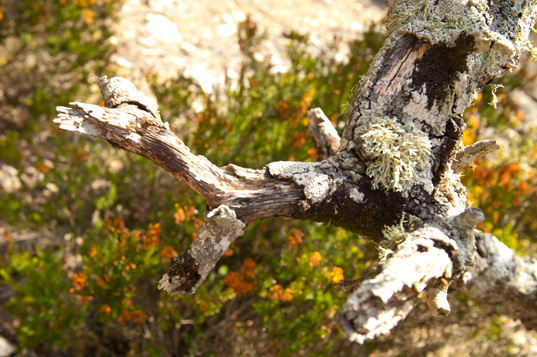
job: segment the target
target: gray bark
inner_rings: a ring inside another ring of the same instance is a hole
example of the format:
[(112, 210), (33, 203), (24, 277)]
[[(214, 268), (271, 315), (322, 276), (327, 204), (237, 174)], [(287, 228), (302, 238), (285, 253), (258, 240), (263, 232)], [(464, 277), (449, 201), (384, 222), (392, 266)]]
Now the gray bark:
[[(383, 258), (375, 276), (363, 280), (337, 315), (337, 320), (344, 333), (354, 341), (361, 342), (389, 332), (413, 307), (419, 298), (426, 300), (434, 316), (443, 316), (450, 312), (446, 297), (448, 287), (473, 265), (475, 251), (474, 226), (484, 219), (482, 211), (470, 207), (457, 172), (480, 155), (493, 149), (492, 143), (460, 151), (462, 133), (466, 126), (461, 115), (482, 87), (496, 80), (516, 65), (521, 52), (529, 48), (527, 37), (536, 17), (536, 3), (520, 1), (433, 1), (395, 0), (390, 2), (388, 28), (391, 33), (361, 83), (349, 111), (345, 130), (341, 142), (323, 119), (311, 129), (327, 159), (318, 163), (274, 162), (259, 170), (246, 169), (234, 165), (218, 168), (203, 157), (195, 155), (161, 122), (156, 105), (122, 79), (102, 79), (101, 88), (107, 108), (81, 103), (71, 103), (72, 108), (58, 107), (59, 115), (55, 121), (63, 129), (100, 137), (119, 147), (146, 157), (204, 196), (210, 210), (194, 245), (176, 259), (159, 286), (172, 293), (192, 293), (213, 267), (231, 241), (242, 234), (245, 223), (265, 217), (282, 216), (326, 222), (343, 227), (367, 237), (381, 250)], [(510, 304), (508, 293), (524, 290), (522, 284), (511, 285), (512, 275), (502, 275), (502, 290), (473, 284), (463, 289), (477, 299), (486, 298), (479, 291), (495, 291), (498, 301), (505, 305)], [(490, 270), (479, 268), (481, 260), (496, 261), (503, 250), (488, 249), (489, 245), (478, 246), (486, 253), (472, 271), (472, 283), (490, 275)], [(528, 307), (536, 303), (532, 290), (523, 297)], [(521, 309), (513, 308), (505, 310), (517, 318)], [(527, 321), (533, 327), (533, 317)]]

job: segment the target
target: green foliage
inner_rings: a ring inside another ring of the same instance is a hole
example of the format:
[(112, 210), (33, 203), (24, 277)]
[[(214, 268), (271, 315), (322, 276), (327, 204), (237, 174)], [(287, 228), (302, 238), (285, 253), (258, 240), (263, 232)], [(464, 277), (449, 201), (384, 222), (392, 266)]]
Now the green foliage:
[[(271, 161), (286, 160), (309, 161), (317, 159), (313, 140), (306, 136), (308, 123), (306, 113), (309, 108), (321, 107), (338, 126), (345, 118), (340, 114), (345, 108), (351, 89), (365, 72), (383, 38), (374, 28), (364, 34), (364, 39), (350, 43), (350, 62), (341, 63), (324, 54), (314, 56), (308, 52), (308, 38), (294, 33), (289, 35), (288, 55), (291, 62), (291, 69), (285, 73), (274, 73), (267, 60), (261, 62), (254, 57), (255, 45), (259, 43), (255, 25), (249, 19), (239, 27), (239, 44), (245, 56), (238, 83), (226, 88), (224, 97), (202, 95), (200, 99), (204, 110), (187, 118), (185, 128), (192, 133), (187, 142), (194, 152), (202, 154), (218, 165), (232, 163), (252, 167), (261, 167)], [(193, 102), (193, 93), (199, 92), (188, 79), (180, 78), (162, 83), (155, 80), (152, 87), (162, 108), (163, 117), (176, 118), (186, 110), (185, 105)]]
[(501, 139), (509, 131), (509, 143), (491, 157), (478, 159), (471, 168), (466, 169), (463, 173), (463, 183), (467, 186), (469, 200), (484, 211), (486, 219), (478, 228), (495, 235), (505, 244), (523, 254), (534, 251), (529, 244), (534, 241), (537, 234), (537, 226), (533, 214), (537, 208), (536, 204), (537, 170), (537, 147), (534, 140), (535, 127), (526, 123), (526, 118), (514, 100), (505, 94), (508, 90), (513, 90), (532, 80), (526, 73), (526, 68), (522, 68), (519, 72), (506, 76), (501, 82), (505, 86), (497, 90), (497, 109), (492, 106), (494, 94), (490, 89), (480, 94), (475, 104), (466, 113), (466, 120), (468, 127), (464, 133), (464, 143), (468, 145), (484, 138)]
[[(82, 321), (83, 314), (78, 308), (75, 300), (67, 293), (71, 284), (63, 267), (63, 260), (64, 250), (60, 249), (53, 251), (43, 251), (36, 246), (35, 256), (27, 251), (10, 255), (9, 264), (0, 269), (0, 284), (12, 284), (15, 294), (3, 308), (17, 316), (18, 322), (14, 327), (22, 347), (29, 349), (34, 349), (45, 352), (56, 348), (65, 349), (69, 347), (74, 339), (79, 338), (82, 331), (78, 331), (78, 326)], [(24, 277), (23, 284), (15, 277)]]

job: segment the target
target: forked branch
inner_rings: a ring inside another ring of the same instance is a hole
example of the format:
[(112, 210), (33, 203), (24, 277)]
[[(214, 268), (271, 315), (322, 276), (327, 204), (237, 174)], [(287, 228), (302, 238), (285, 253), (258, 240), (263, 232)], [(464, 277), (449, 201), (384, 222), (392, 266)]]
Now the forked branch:
[[(495, 145), (483, 144), (457, 152), (465, 125), (461, 115), (482, 87), (498, 79), (510, 68), (514, 68), (522, 51), (528, 48), (528, 35), (537, 15), (537, 1), (510, 0), (508, 12), (503, 2), (410, 0), (390, 1), (389, 36), (364, 77), (349, 110), (345, 129), (341, 142), (327, 119), (318, 112), (312, 112), (312, 132), (317, 138), (321, 155), (328, 158), (319, 163), (274, 162), (259, 170), (246, 169), (234, 165), (218, 168), (202, 156), (193, 155), (160, 119), (156, 105), (142, 95), (127, 80), (103, 78), (101, 88), (107, 108), (81, 103), (71, 103), (72, 108), (60, 107), (56, 122), (63, 129), (103, 138), (114, 145), (150, 159), (203, 196), (210, 210), (196, 239), (188, 251), (178, 256), (159, 286), (172, 293), (192, 293), (212, 269), (231, 241), (242, 234), (246, 223), (265, 217), (283, 216), (327, 222), (361, 234), (390, 253), (380, 266), (376, 276), (362, 281), (336, 318), (342, 330), (354, 340), (361, 342), (387, 332), (409, 313), (418, 298), (425, 298), (436, 317), (449, 313), (446, 297), (448, 285), (474, 263), (472, 257), (475, 251), (473, 227), (484, 218), (480, 210), (469, 207), (465, 190), (456, 172), (482, 154), (490, 151)], [(493, 259), (501, 259), (505, 252), (477, 245)], [(503, 292), (519, 291), (506, 284)], [(487, 269), (477, 268), (476, 273), (486, 275)], [(526, 302), (536, 301), (534, 293)], [(526, 270), (535, 275), (533, 267)], [(533, 316), (528, 323), (534, 326)]]

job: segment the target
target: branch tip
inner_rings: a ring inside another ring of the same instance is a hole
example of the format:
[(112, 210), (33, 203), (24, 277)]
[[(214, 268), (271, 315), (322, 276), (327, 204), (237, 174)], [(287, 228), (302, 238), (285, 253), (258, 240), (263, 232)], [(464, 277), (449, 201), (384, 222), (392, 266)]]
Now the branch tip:
[(447, 299), (447, 295), (448, 287), (444, 283), (441, 287), (435, 286), (429, 287), (425, 292), (424, 297), (431, 312), (434, 317), (445, 317), (449, 315), (450, 311), (450, 307), (449, 303)]
[(453, 222), (454, 226), (464, 230), (470, 230), (476, 227), (480, 223), (485, 220), (485, 216), (482, 210), (478, 208), (473, 207), (468, 209), (462, 213), (458, 215), (453, 218)]
[(113, 108), (119, 106), (120, 104), (127, 103), (135, 104), (148, 112), (157, 119), (160, 120), (160, 115), (157, 103), (152, 99), (140, 91), (138, 91), (135, 85), (127, 79), (120, 77), (113, 77), (109, 79), (106, 75), (100, 78), (99, 86), (106, 107)]
[(335, 128), (330, 120), (320, 108), (315, 108), (307, 111), (310, 133), (315, 141), (318, 151), (318, 156), (320, 160), (326, 159), (326, 158), (335, 154), (339, 148), (341, 139)]
[(470, 165), (478, 158), (482, 156), (493, 152), (501, 148), (499, 146), (494, 140), (481, 140), (471, 145), (467, 146), (463, 149), (457, 152), (452, 165), (452, 170), (457, 173), (461, 171), (466, 167)]

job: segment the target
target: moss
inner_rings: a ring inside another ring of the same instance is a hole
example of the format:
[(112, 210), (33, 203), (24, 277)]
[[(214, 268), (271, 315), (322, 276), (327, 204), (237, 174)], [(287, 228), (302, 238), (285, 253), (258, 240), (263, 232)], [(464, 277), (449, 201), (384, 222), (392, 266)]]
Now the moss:
[(375, 189), (382, 188), (399, 192), (405, 192), (419, 182), (426, 183), (423, 179), (431, 171), (432, 160), (431, 143), (426, 134), (410, 123), (403, 125), (393, 118), (385, 117), (376, 119), (369, 124), (361, 135), (365, 157), (369, 162), (366, 173), (372, 180), (372, 184)]

